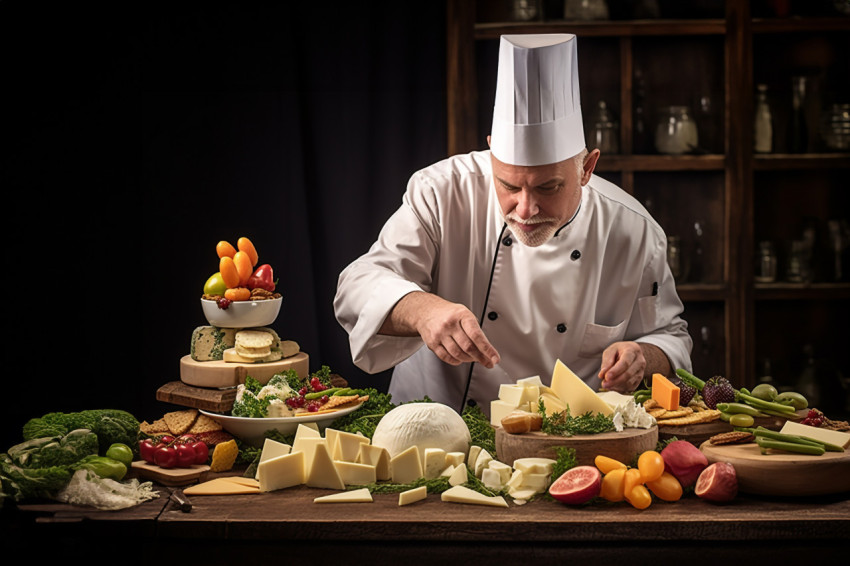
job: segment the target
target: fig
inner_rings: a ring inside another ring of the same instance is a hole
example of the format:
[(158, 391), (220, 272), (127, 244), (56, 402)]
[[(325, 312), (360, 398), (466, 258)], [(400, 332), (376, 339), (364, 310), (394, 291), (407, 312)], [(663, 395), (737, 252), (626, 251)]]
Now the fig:
[(665, 465), (665, 470), (674, 476), (684, 488), (694, 485), (701, 472), (708, 466), (708, 461), (705, 455), (694, 445), (688, 441), (682, 440), (675, 440), (662, 449), (661, 455)]
[(585, 465), (574, 467), (566, 471), (551, 484), (549, 492), (552, 497), (563, 503), (573, 505), (580, 505), (588, 502), (600, 494), (602, 479), (602, 473), (594, 466)]
[(737, 496), (738, 488), (738, 484), (736, 470), (732, 464), (725, 462), (716, 462), (705, 468), (699, 476), (696, 482), (695, 489), (695, 494), (699, 497), (706, 500), (714, 502), (725, 502), (730, 501)]

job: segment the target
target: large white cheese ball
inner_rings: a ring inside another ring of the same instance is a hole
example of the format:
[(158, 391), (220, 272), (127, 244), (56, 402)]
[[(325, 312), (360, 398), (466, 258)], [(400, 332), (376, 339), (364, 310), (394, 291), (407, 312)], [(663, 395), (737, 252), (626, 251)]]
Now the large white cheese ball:
[(431, 402), (413, 402), (396, 407), (384, 415), (376, 427), (371, 444), (386, 448), (391, 458), (414, 445), (418, 446), (420, 455), (423, 455), (426, 448), (439, 448), (449, 452), (462, 452), (467, 455), (471, 440), (470, 432), (464, 420), (456, 411), (444, 404)]

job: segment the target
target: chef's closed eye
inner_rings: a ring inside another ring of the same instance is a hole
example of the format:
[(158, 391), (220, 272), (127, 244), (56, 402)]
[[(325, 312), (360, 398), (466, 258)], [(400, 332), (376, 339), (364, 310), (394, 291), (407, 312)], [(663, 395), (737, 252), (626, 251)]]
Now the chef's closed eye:
[(625, 335), (626, 325), (626, 321), (623, 321), (615, 326), (608, 326), (591, 323), (586, 324), (579, 353), (579, 356), (590, 358), (599, 357), (607, 346), (614, 342), (622, 340)]

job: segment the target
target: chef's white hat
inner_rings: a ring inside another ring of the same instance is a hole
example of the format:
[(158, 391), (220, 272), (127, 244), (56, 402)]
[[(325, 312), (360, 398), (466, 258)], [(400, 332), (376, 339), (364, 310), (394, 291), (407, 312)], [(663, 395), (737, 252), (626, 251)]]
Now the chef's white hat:
[(576, 36), (572, 34), (534, 34), (530, 35), (501, 35), (496, 92), (490, 146), (493, 155), (504, 163), (527, 166), (556, 163), (576, 155), (584, 149), (585, 143), (581, 112), (577, 62)]

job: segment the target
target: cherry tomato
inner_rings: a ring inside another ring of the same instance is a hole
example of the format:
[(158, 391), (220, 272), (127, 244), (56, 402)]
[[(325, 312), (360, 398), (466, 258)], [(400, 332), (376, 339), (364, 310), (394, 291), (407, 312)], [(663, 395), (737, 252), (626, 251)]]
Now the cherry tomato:
[(192, 446), (187, 443), (179, 443), (175, 445), (174, 449), (176, 453), (176, 467), (186, 468), (192, 466), (195, 462), (196, 455)]
[(640, 471), (636, 468), (630, 468), (626, 470), (624, 478), (624, 494), (627, 498), (633, 489), (635, 487), (642, 484)]
[(160, 445), (154, 452), (154, 460), (155, 464), (163, 468), (174, 468), (177, 464), (177, 451), (175, 447), (171, 446), (164, 446)]
[(604, 474), (606, 474), (615, 469), (624, 469), (628, 468), (625, 464), (615, 459), (602, 455), (597, 455), (594, 461), (595, 466)]
[(140, 455), (144, 461), (150, 464), (155, 464), (154, 454), (157, 444), (153, 439), (145, 439), (139, 442), (139, 449)]
[(194, 463), (199, 465), (206, 464), (209, 456), (209, 449), (207, 445), (202, 441), (198, 440), (191, 444), (195, 454), (195, 459)]
[(660, 478), (665, 468), (665, 464), (663, 459), (659, 452), (653, 450), (649, 450), (644, 452), (639, 456), (637, 465), (640, 472), (642, 482), (647, 482), (654, 481)]
[(671, 473), (664, 471), (658, 480), (645, 483), (650, 491), (659, 498), (665, 501), (676, 501), (680, 499), (683, 493), (682, 487), (679, 481)]
[(158, 438), (159, 443), (167, 445), (171, 444), (175, 441), (175, 437), (171, 435), (167, 434), (166, 434), (159, 437)]
[(612, 470), (603, 476), (600, 496), (610, 502), (618, 502), (624, 500), (624, 484), (625, 468), (617, 468)]
[(638, 483), (627, 495), (626, 500), (634, 507), (638, 509), (645, 509), (651, 505), (651, 496), (646, 486)]

